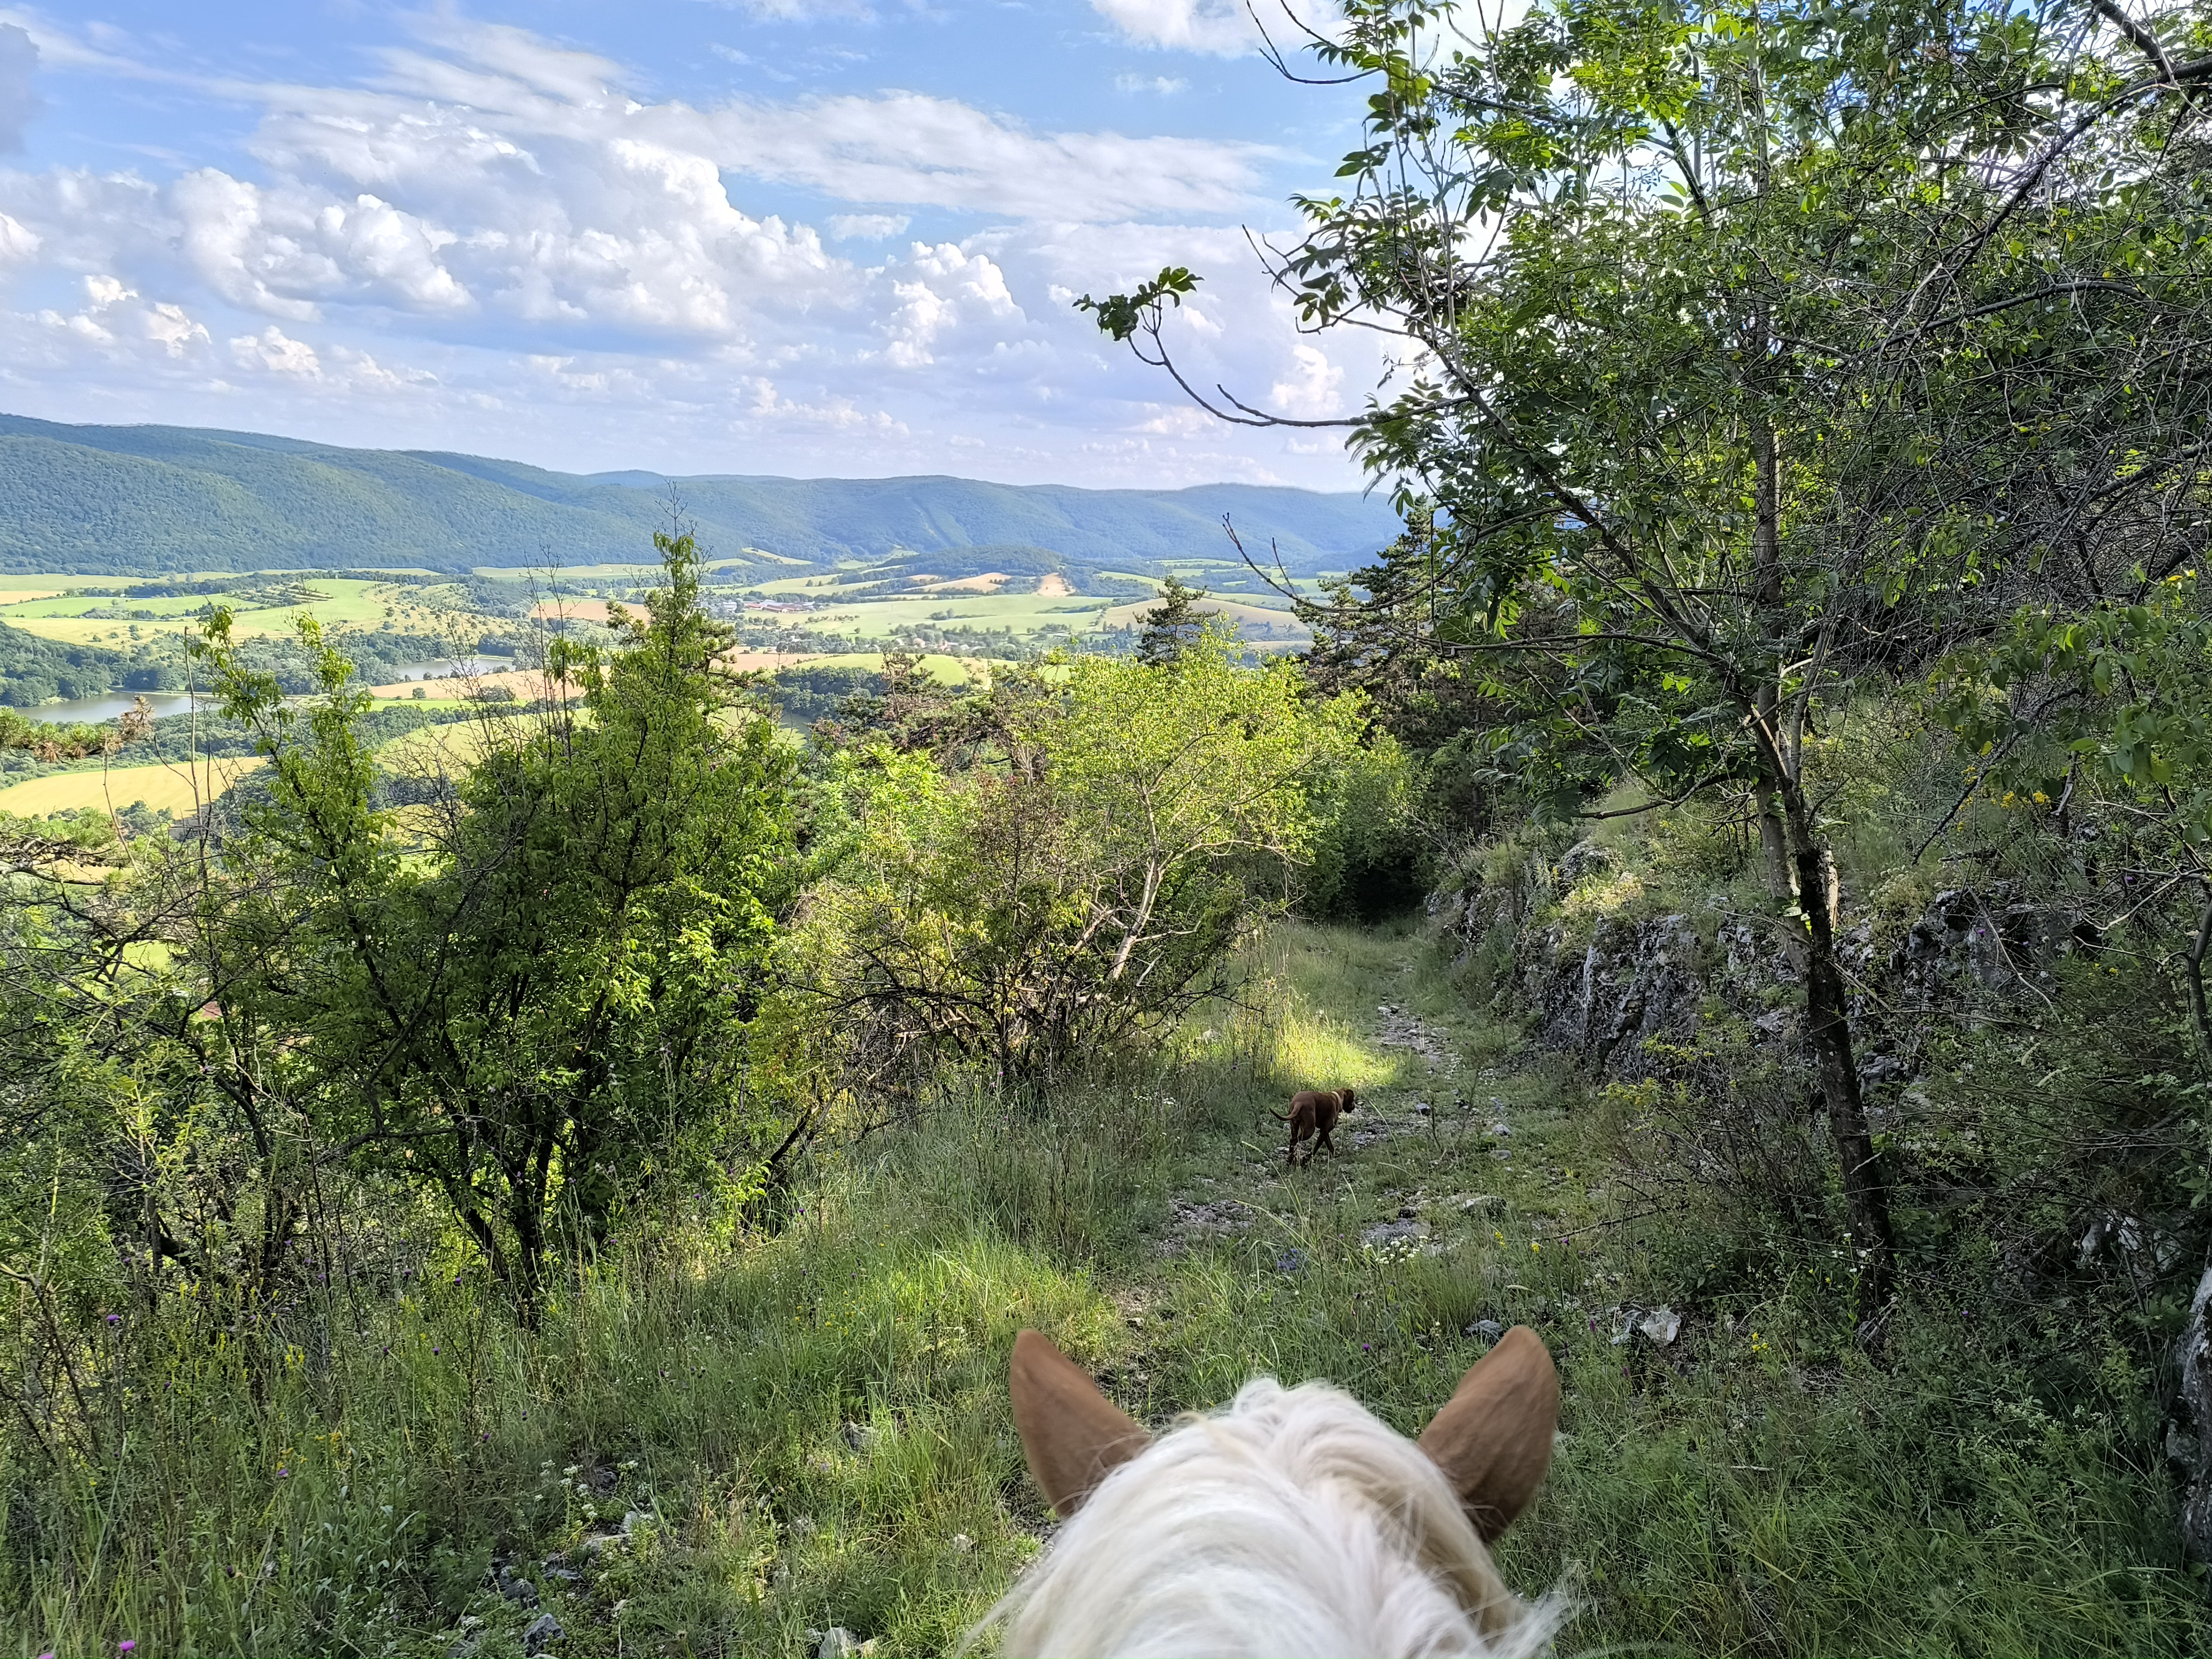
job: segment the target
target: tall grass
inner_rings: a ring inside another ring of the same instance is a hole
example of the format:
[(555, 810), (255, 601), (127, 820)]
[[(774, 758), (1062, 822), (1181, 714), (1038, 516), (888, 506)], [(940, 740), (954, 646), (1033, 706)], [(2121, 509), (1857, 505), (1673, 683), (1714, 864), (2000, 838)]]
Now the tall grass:
[[(790, 1654), (835, 1624), (896, 1653), (945, 1652), (1003, 1589), (1047, 1530), (1012, 1431), (1002, 1367), (1018, 1328), (1044, 1328), (1147, 1419), (1221, 1402), (1255, 1372), (1336, 1380), (1402, 1430), (1416, 1431), (1486, 1343), (1475, 1322), (1533, 1323), (1560, 1357), (1567, 1403), (1553, 1475), (1501, 1559), (1520, 1588), (1565, 1584), (1581, 1599), (1569, 1651), (2177, 1653), (2207, 1644), (2201, 1582), (2179, 1569), (2159, 1472), (2131, 1466), (2133, 1439), (2111, 1413), (2052, 1414), (2014, 1363), (1976, 1354), (1955, 1327), (1907, 1311), (1878, 1370), (1850, 1342), (1847, 1296), (1814, 1274), (1707, 1297), (1670, 1348), (1614, 1344), (1616, 1304), (1667, 1295), (1675, 1242), (1598, 1227), (1601, 1121), (1569, 1073), (1495, 1067), (1511, 1030), (1471, 1022), (1415, 937), (1286, 927), (1255, 955), (1249, 1006), (1034, 1108), (971, 1094), (821, 1163), (777, 1233), (742, 1233), (702, 1209), (637, 1227), (523, 1330), (455, 1263), (376, 1291), (322, 1291), (262, 1316), (173, 1302), (114, 1325), (97, 1455), (46, 1455), (23, 1433), (0, 1437), (3, 1644), (27, 1655), (222, 1653), (517, 1651), (535, 1610), (500, 1595), (495, 1565), (527, 1575), (566, 1630), (561, 1653)], [(1293, 1087), (1348, 1081), (1393, 1135), (1289, 1171), (1268, 1108)], [(1381, 1001), (1423, 1011), (1468, 1057), (1448, 1079), (1374, 1039)], [(1241, 1231), (1194, 1227), (1176, 1201), (1233, 1200)], [(1376, 1245), (1375, 1225), (1407, 1218), (1427, 1234)]]

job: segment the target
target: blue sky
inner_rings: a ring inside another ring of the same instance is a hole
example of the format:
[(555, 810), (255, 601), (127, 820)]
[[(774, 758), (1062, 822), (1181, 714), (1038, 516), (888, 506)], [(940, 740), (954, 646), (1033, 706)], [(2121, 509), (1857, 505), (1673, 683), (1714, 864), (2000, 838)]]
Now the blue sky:
[(1380, 368), (1371, 343), (1301, 339), (1244, 240), (1291, 229), (1290, 192), (1323, 185), (1355, 137), (1361, 89), (1291, 86), (1252, 51), (1257, 32), (1232, 0), (550, 0), (403, 9), (344, 0), (100, 0), (63, 10), (0, 3), (0, 409), (53, 419), (222, 425), (373, 446), (471, 449), (566, 468), (872, 476), (934, 471), (1013, 481), (1162, 486), (1223, 479), (1352, 488), (1359, 480), (1333, 435), (1224, 428), (1103, 341), (1069, 303), (1182, 262), (1209, 279), (1178, 328), (1196, 368), (1249, 399), (1307, 417), (1356, 409)]

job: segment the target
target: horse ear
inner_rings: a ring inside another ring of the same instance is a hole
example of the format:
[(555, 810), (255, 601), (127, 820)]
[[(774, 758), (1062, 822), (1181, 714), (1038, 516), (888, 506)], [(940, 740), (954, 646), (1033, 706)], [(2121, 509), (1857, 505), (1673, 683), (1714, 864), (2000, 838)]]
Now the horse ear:
[(1091, 1379), (1039, 1332), (1024, 1328), (1015, 1340), (1010, 1373), (1010, 1391), (1017, 1427), (1034, 1480), (1054, 1510), (1066, 1519), (1113, 1468), (1143, 1451), (1151, 1442), (1148, 1431), (1103, 1396)]
[(1464, 1375), (1454, 1394), (1419, 1437), (1418, 1443), (1450, 1482), (1486, 1543), (1494, 1541), (1528, 1504), (1549, 1465), (1559, 1411), (1559, 1383), (1551, 1357), (1533, 1329), (1516, 1325)]

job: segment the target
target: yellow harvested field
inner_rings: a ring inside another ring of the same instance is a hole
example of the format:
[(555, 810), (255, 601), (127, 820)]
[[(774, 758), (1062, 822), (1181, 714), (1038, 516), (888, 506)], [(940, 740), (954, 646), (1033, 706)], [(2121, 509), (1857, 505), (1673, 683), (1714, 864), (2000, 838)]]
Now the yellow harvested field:
[[(750, 651), (739, 651), (724, 654), (720, 660), (725, 666), (735, 672), (766, 671), (774, 672), (827, 659), (827, 653), (785, 653)], [(880, 656), (874, 658), (874, 665), (880, 668)]]
[(1073, 593), (1075, 590), (1065, 576), (1056, 572), (1048, 573), (1041, 578), (1036, 591), (1040, 596), (1063, 597)]
[(553, 694), (553, 688), (541, 672), (532, 669), (502, 670), (482, 675), (403, 681), (370, 687), (373, 695), (380, 699), (410, 700), (418, 686), (425, 690), (429, 702), (465, 701), (469, 693), (498, 686), (512, 691), (518, 701), (530, 701)]
[[(605, 623), (609, 620), (608, 602), (599, 599), (568, 599), (540, 601), (530, 613), (538, 619), (563, 619)], [(643, 611), (641, 606), (627, 606), (634, 614)]]
[[(1310, 632), (1290, 611), (1275, 610), (1232, 601), (1209, 598), (1195, 605), (1199, 611), (1234, 619), (1249, 633), (1263, 629), (1302, 638)], [(1115, 606), (1099, 617), (1097, 625), (1102, 628), (1140, 628), (1142, 614), (1156, 607), (1158, 600), (1145, 600)]]
[(202, 763), (197, 769), (180, 764), (144, 765), (57, 774), (0, 789), (0, 811), (29, 817), (88, 808), (117, 811), (141, 800), (154, 810), (167, 809), (180, 817), (190, 815), (206, 801), (224, 792), (244, 774), (264, 763), (256, 757)]

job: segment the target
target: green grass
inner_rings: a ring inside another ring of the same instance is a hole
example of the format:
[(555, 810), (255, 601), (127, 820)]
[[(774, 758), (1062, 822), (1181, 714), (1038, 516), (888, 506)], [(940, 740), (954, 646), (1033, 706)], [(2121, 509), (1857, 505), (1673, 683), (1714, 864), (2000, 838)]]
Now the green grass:
[[(538, 1577), (574, 1653), (798, 1653), (807, 1629), (842, 1625), (891, 1653), (943, 1653), (1039, 1547), (1045, 1521), (1012, 1432), (1002, 1366), (1017, 1328), (1043, 1328), (1146, 1419), (1222, 1402), (1254, 1372), (1336, 1380), (1401, 1430), (1416, 1431), (1485, 1346), (1472, 1322), (1530, 1322), (1563, 1358), (1565, 1437), (1539, 1504), (1500, 1549), (1507, 1577), (1524, 1591), (1565, 1584), (1582, 1602), (1561, 1650), (1718, 1653), (2148, 1653), (2203, 1649), (2203, 1587), (2177, 1570), (2164, 1500), (2108, 1423), (2039, 1417), (2021, 1380), (1931, 1319), (1904, 1318), (1886, 1372), (1857, 1356), (1834, 1287), (1770, 1281), (1691, 1320), (1672, 1349), (1613, 1346), (1607, 1309), (1666, 1291), (1664, 1239), (1599, 1229), (1607, 1120), (1569, 1073), (1521, 1052), (1516, 1030), (1472, 1017), (1419, 934), (1282, 927), (1255, 953), (1249, 1012), (1197, 1024), (1136, 1071), (1061, 1091), (1042, 1113), (962, 1094), (815, 1167), (775, 1235), (733, 1233), (704, 1196), (658, 1217), (580, 1276), (532, 1334), (491, 1313), (465, 1255), (434, 1255), (393, 1294), (319, 1291), (268, 1313), (272, 1336), (210, 1341), (214, 1310), (132, 1311), (114, 1340), (136, 1429), (62, 1482), (18, 1461), (3, 1471), (11, 1490), (36, 1494), (38, 1551), (0, 1553), (1, 1642), (25, 1652), (168, 1652), (441, 1651), (480, 1619), (483, 1653), (515, 1652), (527, 1618), (485, 1581), (495, 1548)], [(1294, 1086), (1347, 1082), (1363, 1091), (1334, 1159), (1286, 1170), (1272, 1108)], [(555, 1582), (537, 1564), (635, 1510), (634, 1542)], [(1380, 1042), (1382, 1002), (1413, 1009), (1449, 1047), (1452, 1067)], [(1242, 1232), (1193, 1231), (1174, 1206), (1230, 1199), (1249, 1206)], [(1370, 1249), (1362, 1233), (1409, 1210), (1431, 1230), (1417, 1244)], [(392, 1239), (424, 1219), (386, 1216)]]

